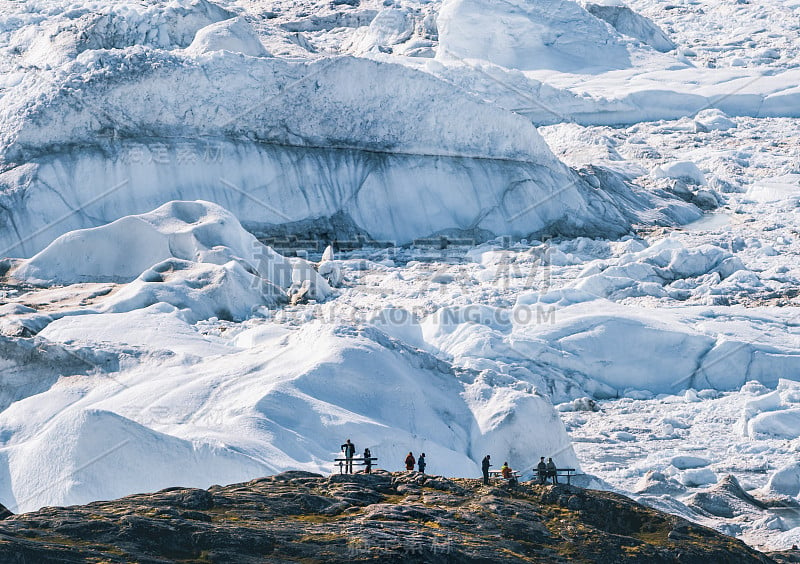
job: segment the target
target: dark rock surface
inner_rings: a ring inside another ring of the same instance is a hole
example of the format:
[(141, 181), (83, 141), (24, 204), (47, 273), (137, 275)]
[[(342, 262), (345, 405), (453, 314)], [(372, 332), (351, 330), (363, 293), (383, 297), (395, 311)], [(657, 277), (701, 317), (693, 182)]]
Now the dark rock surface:
[(33, 513), (9, 516), (0, 522), (0, 563), (139, 562), (143, 563), (184, 562), (361, 562), (466, 563), (520, 562), (765, 563), (774, 561), (737, 540), (677, 517), (646, 508), (620, 495), (566, 486), (504, 485), (484, 486), (479, 480), (426, 477), (414, 472), (323, 476), (302, 472), (289, 472), (244, 483), (205, 489), (175, 488), (108, 501), (63, 508), (45, 508)]

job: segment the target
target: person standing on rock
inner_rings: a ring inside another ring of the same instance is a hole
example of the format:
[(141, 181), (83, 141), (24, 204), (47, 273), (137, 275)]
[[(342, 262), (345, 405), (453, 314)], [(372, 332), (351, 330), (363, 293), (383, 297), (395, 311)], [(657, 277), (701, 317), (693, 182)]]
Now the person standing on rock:
[(540, 457), (540, 461), (537, 466), (537, 473), (538, 481), (540, 485), (544, 485), (546, 483), (547, 473), (547, 464), (544, 457)]
[(371, 473), (372, 460), (371, 456), (371, 452), (369, 448), (365, 448), (363, 456), (364, 460), (365, 468), (364, 472), (367, 474)]
[(425, 473), (426, 463), (425, 457), (425, 453), (423, 451), (420, 456), (417, 462), (419, 472), (423, 474)]
[(490, 455), (487, 454), (482, 461), (482, 469), (484, 485), (489, 485), (489, 469), (491, 465), (490, 460)]
[(413, 452), (409, 452), (405, 460), (406, 470), (409, 471), (413, 471), (416, 461), (412, 453)]
[(344, 453), (345, 457), (345, 473), (353, 473), (353, 458), (357, 449), (350, 439), (347, 439), (345, 443), (341, 445), (341, 449)]
[(552, 482), (554, 485), (558, 484), (557, 479), (557, 468), (552, 458), (548, 458), (548, 461), (546, 465), (547, 476), (552, 478)]

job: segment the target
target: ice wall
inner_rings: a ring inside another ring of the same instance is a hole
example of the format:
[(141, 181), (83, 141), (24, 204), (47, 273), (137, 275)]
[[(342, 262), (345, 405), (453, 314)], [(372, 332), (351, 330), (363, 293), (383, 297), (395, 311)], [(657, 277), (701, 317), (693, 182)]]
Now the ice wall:
[(423, 236), (449, 230), (477, 238), (486, 232), (522, 236), (556, 227), (563, 233), (625, 233), (629, 220), (604, 193), (593, 191), (582, 178), (560, 166), (554, 169), (538, 164), (506, 160), (404, 155), (352, 150), (296, 148), (266, 144), (209, 139), (176, 143), (172, 140), (152, 139), (148, 142), (118, 143), (101, 149), (84, 149), (40, 159), (0, 175), (3, 227), (0, 231), (0, 247), (6, 256), (31, 256), (63, 232), (99, 225), (133, 213), (144, 213), (171, 199), (205, 199), (231, 210), (247, 228), (264, 233), (277, 226), (309, 219), (326, 219), (336, 214), (345, 214), (374, 239), (402, 244)]
[(445, 230), (524, 235), (558, 225), (561, 231), (619, 233), (627, 230), (628, 219), (608, 205), (598, 215), (590, 205), (590, 187), (555, 158), (529, 120), (483, 102), (429, 75), (396, 65), (344, 57), (304, 64), (218, 51), (194, 57), (136, 48), (124, 50), (86, 52), (68, 73), (29, 91), (31, 77), (6, 93), (0, 119), (5, 170), (0, 179), (4, 226), (0, 231), (2, 254), (30, 256), (62, 232), (99, 225), (133, 213), (141, 213), (172, 199), (206, 199), (223, 205), (249, 226), (261, 230), (280, 224), (346, 214), (373, 238), (401, 243)]

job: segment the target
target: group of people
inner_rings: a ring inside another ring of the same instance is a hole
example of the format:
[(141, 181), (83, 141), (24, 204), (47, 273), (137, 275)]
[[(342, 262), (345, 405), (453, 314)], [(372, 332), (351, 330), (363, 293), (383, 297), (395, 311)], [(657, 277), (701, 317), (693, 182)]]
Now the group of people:
[(551, 478), (554, 485), (558, 484), (557, 475), (557, 468), (552, 458), (548, 458), (546, 463), (544, 457), (540, 457), (540, 461), (537, 466), (536, 470), (539, 484), (546, 484), (547, 478)]
[[(557, 484), (557, 468), (552, 458), (548, 458), (546, 463), (545, 458), (541, 457), (536, 469), (536, 473), (539, 484), (545, 484), (550, 477), (553, 484)], [(509, 467), (508, 462), (504, 462), (500, 471), (503, 478), (509, 481), (510, 484), (516, 484), (517, 480), (516, 475), (513, 470)], [(490, 455), (486, 455), (482, 461), (482, 466), (483, 481), (485, 485), (489, 485), (489, 480), (491, 463), (491, 459)]]
[[(545, 463), (545, 457), (541, 457), (539, 462), (535, 469), (539, 484), (545, 484), (549, 477), (553, 484), (558, 484), (557, 474), (559, 470), (551, 457)], [(344, 472), (352, 473), (356, 448), (349, 438), (345, 443), (341, 445), (341, 449), (344, 454)], [(412, 452), (409, 452), (405, 459), (405, 467), (407, 471), (413, 471), (416, 465), (419, 472), (424, 474), (426, 469), (426, 456), (424, 452), (420, 454), (419, 458), (415, 458)], [(505, 461), (500, 470), (500, 475), (511, 484), (517, 483), (517, 475)], [(488, 454), (483, 459), (481, 465), (484, 485), (489, 485), (491, 458)], [(372, 462), (377, 459), (373, 458), (369, 448), (364, 448), (363, 457), (364, 473), (371, 474)]]
[[(344, 463), (344, 471), (347, 473), (353, 473), (353, 460), (356, 452), (356, 448), (349, 438), (345, 443), (341, 445), (341, 450), (344, 454), (345, 458)], [(369, 448), (365, 448), (363, 455), (363, 464), (365, 467), (364, 472), (368, 474), (371, 473), (372, 462), (375, 460), (372, 456)]]
[[(483, 459), (481, 465), (484, 485), (489, 485), (490, 469), (491, 465), (491, 456), (487, 454)], [(501, 468), (501, 476), (513, 484), (517, 481), (513, 470), (508, 466), (508, 462), (504, 462)]]
[[(353, 473), (353, 466), (356, 450), (355, 446), (349, 438), (340, 447), (344, 455), (344, 466), (340, 463), (345, 473)], [(426, 465), (426, 456), (424, 452), (420, 454), (418, 459), (415, 458), (412, 452), (409, 452), (405, 459), (406, 470), (413, 471), (416, 464), (420, 473), (425, 473)], [(373, 458), (369, 448), (365, 448), (362, 462), (365, 468), (364, 473), (371, 473), (372, 462), (377, 459)]]
[(424, 474), (426, 466), (425, 452), (421, 453), (418, 459), (415, 459), (412, 452), (409, 452), (405, 459), (405, 465), (407, 471), (413, 471), (415, 463), (417, 464), (419, 472)]

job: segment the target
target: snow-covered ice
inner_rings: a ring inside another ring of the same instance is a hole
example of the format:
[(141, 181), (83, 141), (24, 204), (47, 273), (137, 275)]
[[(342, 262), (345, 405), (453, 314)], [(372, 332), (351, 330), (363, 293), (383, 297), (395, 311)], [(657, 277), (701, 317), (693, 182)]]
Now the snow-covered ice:
[(15, 511), (107, 498), (174, 485), (209, 486), (293, 468), (328, 472), (343, 440), (371, 449), (384, 469), (400, 469), (405, 452), (425, 451), (433, 474), (476, 476), (486, 452), (528, 475), (542, 454), (586, 473), (585, 483), (617, 490), (766, 548), (788, 548), (800, 540), (800, 265), (800, 102), (797, 3), (605, 1), (479, 2), (472, 0), (317, 2), (227, 0), (121, 1), (32, 0), (0, 6), (0, 502)]
[(567, 72), (585, 69), (626, 68), (629, 64), (629, 54), (620, 37), (612, 33), (603, 21), (593, 16), (577, 3), (567, 0), (545, 0), (534, 3), (517, 0), (506, 1), (494, 0), (443, 0), (437, 19), (439, 42), (439, 54), (442, 58), (475, 59), (488, 61), (508, 69), (526, 70), (549, 69)]

